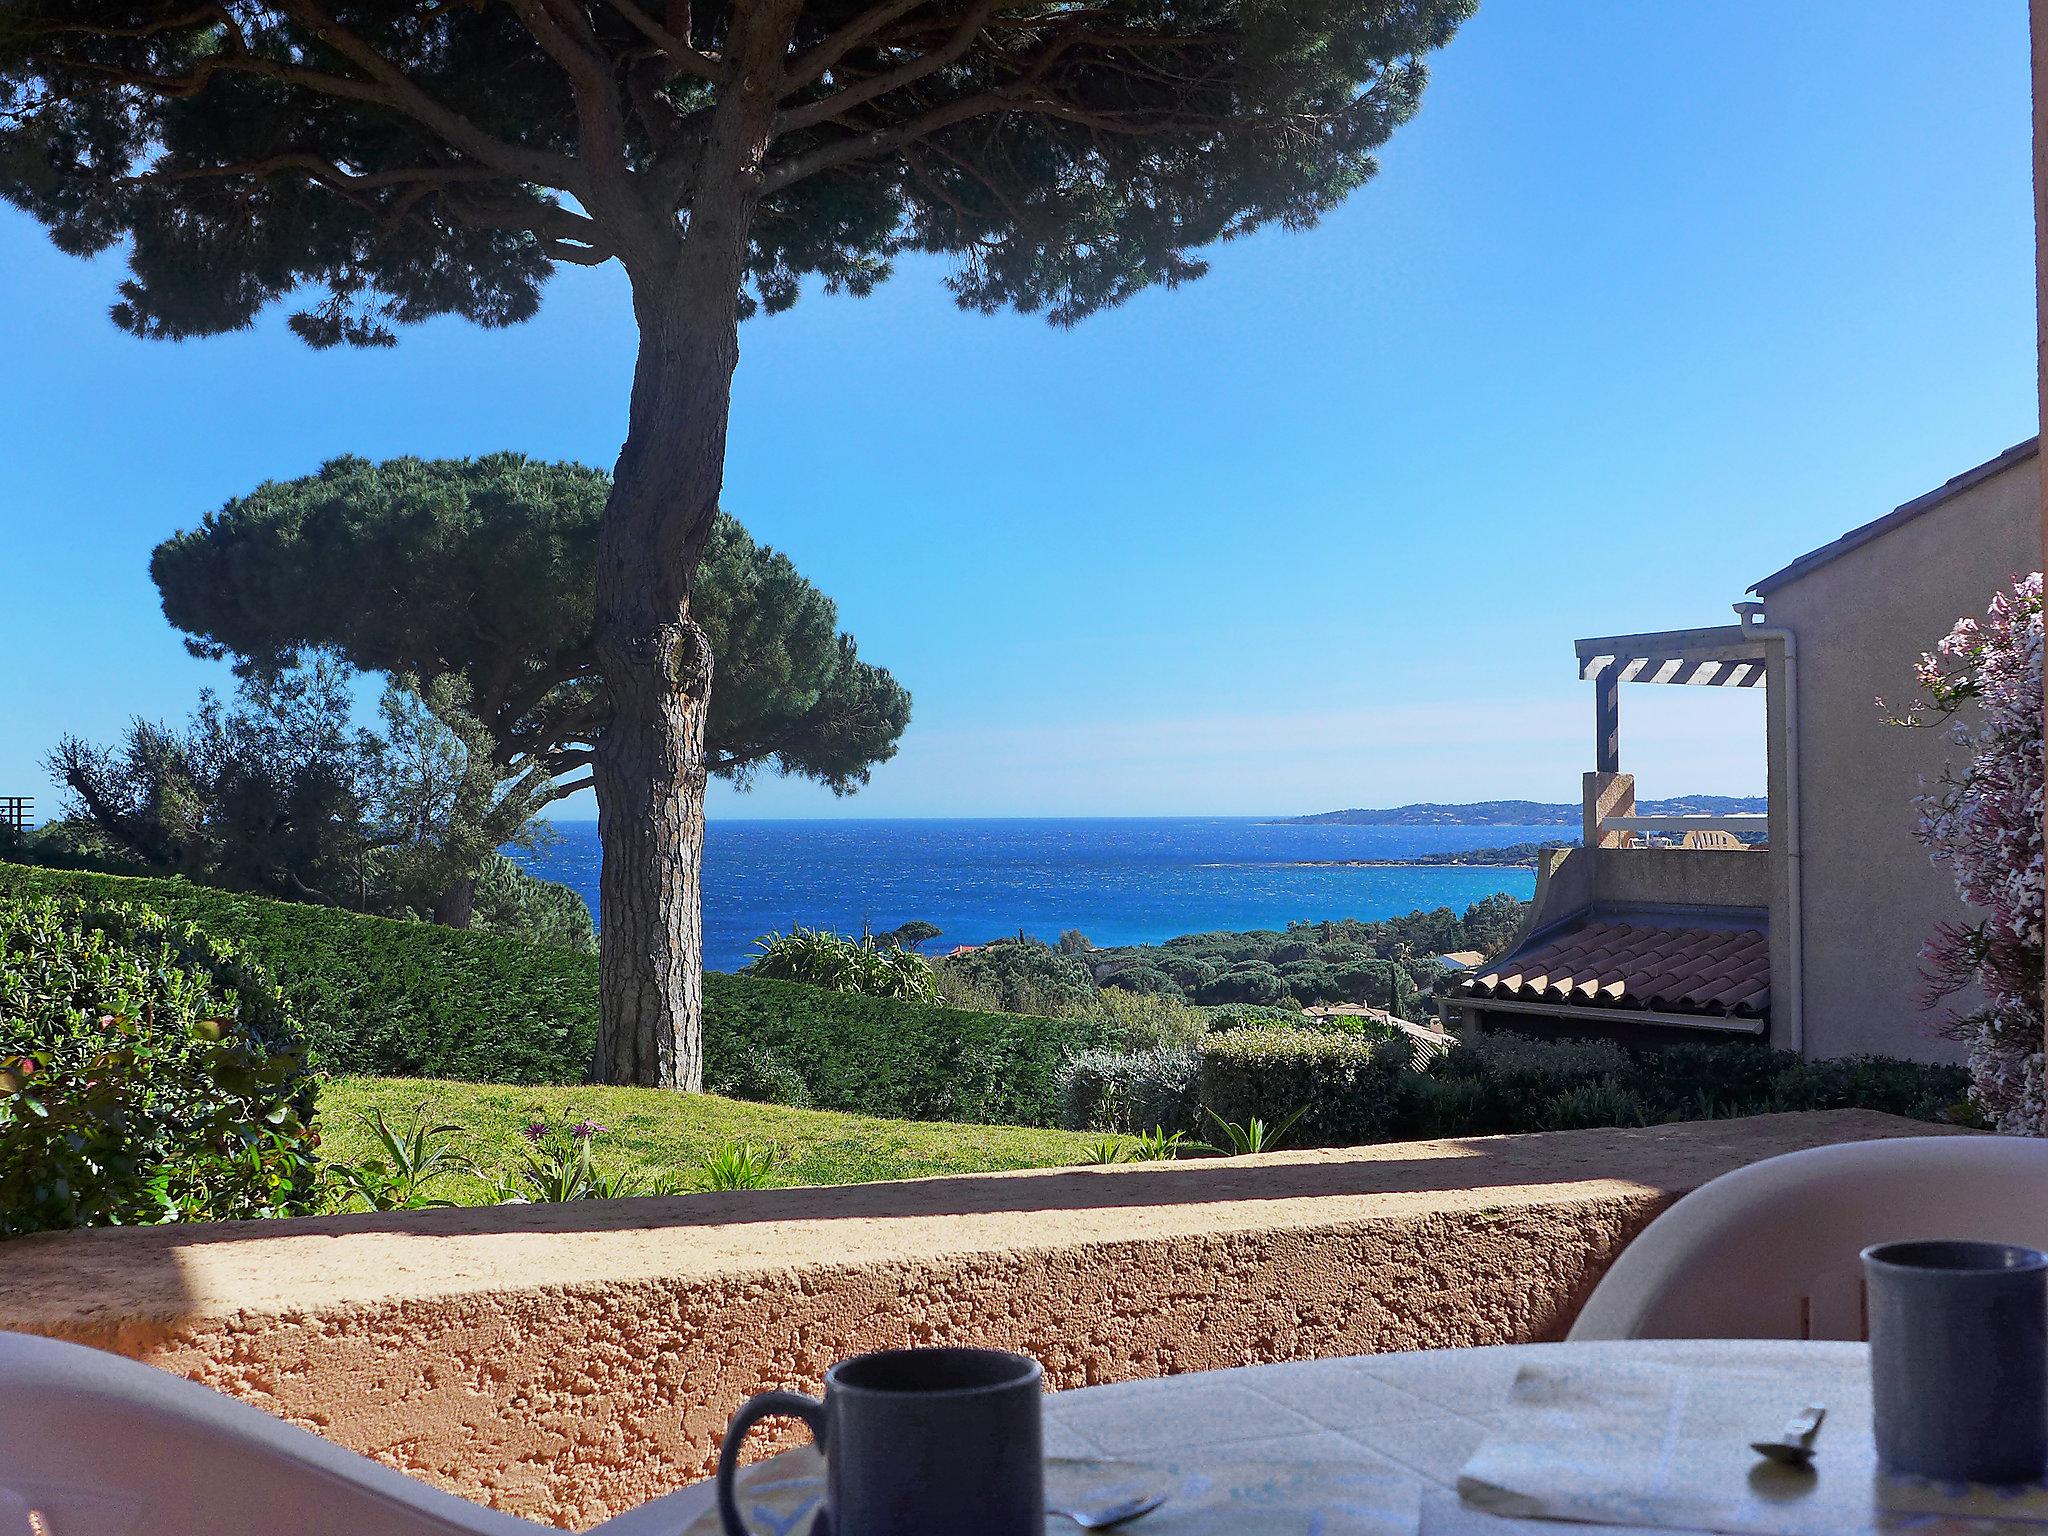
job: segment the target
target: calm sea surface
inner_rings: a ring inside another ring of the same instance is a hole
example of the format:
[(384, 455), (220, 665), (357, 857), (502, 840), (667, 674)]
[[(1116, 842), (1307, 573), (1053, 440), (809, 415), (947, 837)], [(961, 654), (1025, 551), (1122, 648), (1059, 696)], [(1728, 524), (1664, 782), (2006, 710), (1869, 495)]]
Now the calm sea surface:
[[(1530, 869), (1320, 867), (1309, 861), (1388, 858), (1570, 837), (1574, 829), (1558, 826), (1277, 826), (1236, 818), (1160, 819), (713, 821), (708, 826), (705, 865), (705, 958), (709, 967), (728, 971), (746, 962), (758, 935), (798, 924), (855, 933), (923, 918), (942, 928), (946, 944), (978, 942), (1022, 930), (1049, 939), (1077, 927), (1099, 946), (1151, 942), (1187, 933), (1281, 927), (1291, 920), (1374, 919), (1445, 905), (1460, 908), (1498, 890), (1530, 896), (1534, 877)], [(558, 822), (555, 844), (526, 860), (536, 873), (572, 886), (596, 911), (599, 852), (595, 822)]]

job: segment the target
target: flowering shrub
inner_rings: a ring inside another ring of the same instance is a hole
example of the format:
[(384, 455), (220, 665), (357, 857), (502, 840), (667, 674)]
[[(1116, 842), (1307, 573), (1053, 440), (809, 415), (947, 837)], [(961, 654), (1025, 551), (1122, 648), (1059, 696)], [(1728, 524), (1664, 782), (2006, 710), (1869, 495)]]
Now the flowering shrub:
[(1982, 1005), (1945, 1022), (1951, 1036), (1969, 1042), (1973, 1102), (1998, 1131), (2039, 1136), (2048, 1130), (2043, 1077), (2043, 832), (2042, 576), (2036, 572), (1994, 596), (1983, 621), (1964, 617), (1914, 671), (1921, 698), (1896, 724), (1941, 725), (1968, 758), (1960, 770), (1952, 765), (1919, 801), (1918, 837), (1953, 874), (1958, 892), (1983, 918), (1940, 924), (1922, 953), (1928, 1007), (1975, 987)]

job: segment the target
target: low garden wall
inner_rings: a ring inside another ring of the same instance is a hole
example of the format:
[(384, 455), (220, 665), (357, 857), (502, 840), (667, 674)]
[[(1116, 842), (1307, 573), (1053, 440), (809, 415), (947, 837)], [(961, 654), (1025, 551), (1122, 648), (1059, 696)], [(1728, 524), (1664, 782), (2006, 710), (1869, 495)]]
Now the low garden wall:
[(71, 1339), (143, 1359), (249, 1401), (440, 1486), (535, 1519), (581, 1528), (708, 1472), (728, 1413), (747, 1395), (771, 1384), (813, 1388), (833, 1359), (864, 1349), (936, 1341), (978, 1341), (1036, 1354), (1055, 1388), (1303, 1357), (1557, 1339), (1617, 1249), (1676, 1196), (1733, 1167), (1798, 1147), (1931, 1131), (1923, 1124), (1860, 1110), (1691, 1123), (812, 1189), (51, 1234), (0, 1244), (0, 1326)]

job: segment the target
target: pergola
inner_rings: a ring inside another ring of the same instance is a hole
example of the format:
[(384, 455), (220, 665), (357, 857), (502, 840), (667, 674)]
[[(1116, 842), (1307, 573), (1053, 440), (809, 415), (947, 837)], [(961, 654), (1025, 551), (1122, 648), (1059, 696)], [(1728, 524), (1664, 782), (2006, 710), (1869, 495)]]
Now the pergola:
[(1746, 688), (1764, 685), (1767, 659), (1766, 641), (1740, 624), (1672, 631), (1582, 639), (1576, 642), (1580, 679), (1595, 682), (1596, 732), (1596, 772), (1619, 773), (1619, 692), (1622, 682)]

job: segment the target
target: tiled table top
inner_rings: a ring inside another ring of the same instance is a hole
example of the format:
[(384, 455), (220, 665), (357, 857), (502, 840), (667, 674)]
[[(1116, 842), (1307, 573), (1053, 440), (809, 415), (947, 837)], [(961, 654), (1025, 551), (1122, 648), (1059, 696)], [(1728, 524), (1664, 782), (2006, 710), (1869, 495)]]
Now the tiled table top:
[[(1867, 1354), (1862, 1344), (1760, 1341), (1649, 1341), (1518, 1346), (1403, 1353), (1265, 1366), (1144, 1380), (1052, 1394), (1045, 1403), (1046, 1448), (1050, 1456), (1214, 1456), (1221, 1459), (1333, 1463), (1415, 1485), (1426, 1531), (1559, 1532), (1557, 1523), (1506, 1521), (1461, 1510), (1452, 1491), (1459, 1471), (1492, 1428), (1520, 1367), (1541, 1359), (1714, 1366), (1785, 1372), (1787, 1399), (1841, 1404), (1868, 1399)], [(671, 1536), (711, 1504), (708, 1486), (697, 1485), (646, 1505), (599, 1528), (606, 1536)]]

